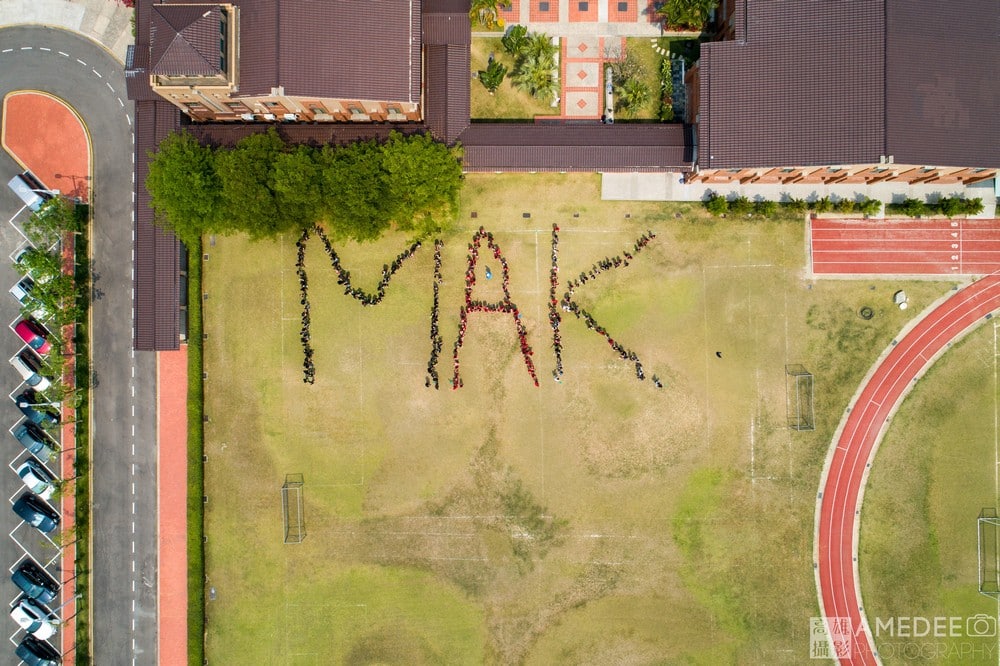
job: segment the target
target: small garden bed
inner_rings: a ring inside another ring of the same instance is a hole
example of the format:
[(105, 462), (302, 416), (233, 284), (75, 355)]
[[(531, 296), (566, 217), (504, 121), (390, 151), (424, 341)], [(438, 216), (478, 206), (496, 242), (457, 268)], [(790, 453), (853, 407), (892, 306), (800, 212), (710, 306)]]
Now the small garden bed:
[[(560, 107), (551, 105), (552, 98), (542, 99), (536, 98), (514, 86), (510, 74), (515, 71), (515, 58), (504, 49), (500, 36), (493, 38), (473, 37), (471, 49), (471, 71), (476, 78), (470, 78), (471, 94), (471, 118), (475, 120), (502, 119), (531, 121), (537, 116), (558, 115)], [(495, 61), (504, 66), (508, 74), (492, 95), (479, 79), (479, 72), (487, 70), (491, 53)], [(556, 90), (558, 95), (558, 84)]]

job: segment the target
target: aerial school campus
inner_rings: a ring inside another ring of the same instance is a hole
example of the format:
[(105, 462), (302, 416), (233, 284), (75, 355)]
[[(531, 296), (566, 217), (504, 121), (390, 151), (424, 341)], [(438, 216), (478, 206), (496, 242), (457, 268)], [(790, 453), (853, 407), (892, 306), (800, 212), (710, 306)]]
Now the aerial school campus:
[(138, 1), (123, 82), (135, 111), (134, 345), (137, 353), (166, 352), (159, 362), (158, 663), (626, 663), (994, 663), (1000, 657), (998, 499), (1000, 228), (996, 207), (1000, 153), (997, 15), (991, 2), (748, 0), (646, 2), (391, 0), (370, 4), (243, 0), (223, 4)]

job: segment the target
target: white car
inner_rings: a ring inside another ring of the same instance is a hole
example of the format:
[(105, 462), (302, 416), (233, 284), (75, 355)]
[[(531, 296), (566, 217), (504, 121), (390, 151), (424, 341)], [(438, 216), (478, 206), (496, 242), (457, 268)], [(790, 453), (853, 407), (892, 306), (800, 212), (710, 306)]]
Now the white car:
[[(8, 290), (10, 294), (17, 300), (22, 307), (22, 309), (26, 309), (31, 306), (31, 293), (35, 286), (35, 281), (29, 276), (25, 276)], [(34, 317), (40, 321), (47, 320), (50, 316), (48, 310), (43, 307), (39, 307), (31, 312)]]
[(46, 469), (42, 463), (33, 457), (28, 457), (21, 465), (17, 467), (16, 472), (26, 487), (38, 496), (45, 500), (50, 500), (55, 490), (55, 477)]
[(41, 374), (41, 361), (31, 352), (27, 349), (23, 349), (20, 353), (9, 359), (10, 365), (16, 369), (26, 384), (37, 391), (43, 391), (50, 387), (51, 383), (48, 378)]
[(24, 598), (15, 606), (11, 610), (10, 614), (20, 627), (36, 638), (45, 640), (56, 634), (56, 628), (51, 614), (29, 599)]

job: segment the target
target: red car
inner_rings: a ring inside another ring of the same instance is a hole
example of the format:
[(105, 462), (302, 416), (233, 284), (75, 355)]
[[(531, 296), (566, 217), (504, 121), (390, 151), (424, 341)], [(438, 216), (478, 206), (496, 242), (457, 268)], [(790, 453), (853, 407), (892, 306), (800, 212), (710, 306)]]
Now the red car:
[(48, 331), (40, 324), (31, 319), (23, 319), (18, 321), (14, 328), (15, 333), (30, 347), (38, 353), (43, 355), (48, 353), (51, 349), (51, 344), (47, 339)]

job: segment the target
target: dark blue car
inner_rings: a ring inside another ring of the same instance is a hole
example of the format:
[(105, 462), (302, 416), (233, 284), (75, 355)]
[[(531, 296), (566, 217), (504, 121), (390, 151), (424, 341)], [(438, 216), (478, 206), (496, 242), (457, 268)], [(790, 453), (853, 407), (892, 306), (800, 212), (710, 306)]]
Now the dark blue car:
[(48, 605), (58, 597), (59, 585), (42, 569), (31, 559), (25, 561), (12, 573), (11, 578), (15, 585), (27, 596), (32, 599)]

